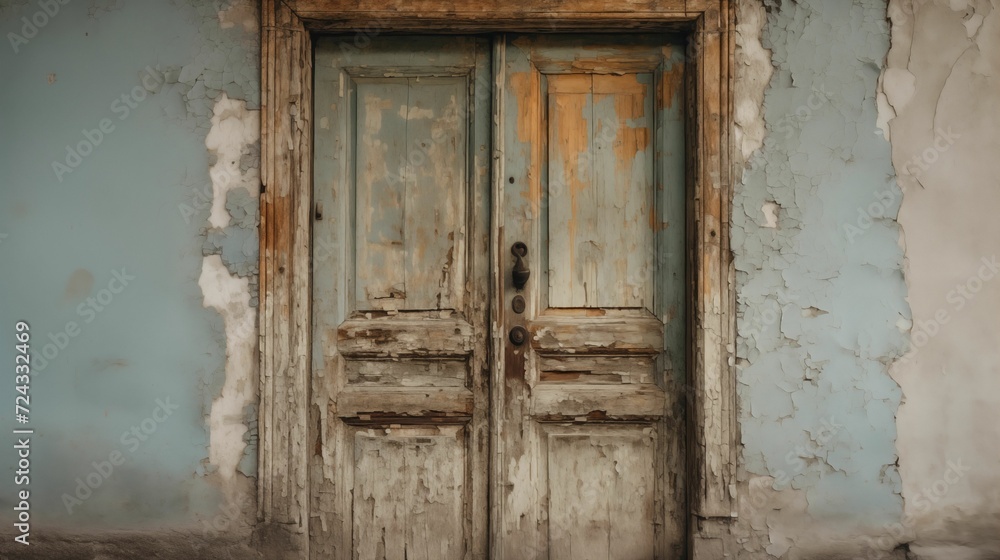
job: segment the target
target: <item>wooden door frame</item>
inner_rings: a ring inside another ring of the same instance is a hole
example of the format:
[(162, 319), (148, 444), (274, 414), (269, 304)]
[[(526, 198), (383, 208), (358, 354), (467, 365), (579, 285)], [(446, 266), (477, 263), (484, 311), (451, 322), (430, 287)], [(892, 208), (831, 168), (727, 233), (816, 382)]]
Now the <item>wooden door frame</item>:
[[(691, 38), (686, 59), (688, 121), (689, 277), (689, 382), (683, 389), (688, 403), (687, 449), (689, 506), (696, 519), (735, 518), (737, 437), (735, 386), (735, 306), (734, 275), (729, 244), (730, 208), (734, 172), (731, 155), (734, 6), (730, 0), (566, 0), (555, 9), (550, 0), (438, 0), (416, 3), (407, 0), (261, 0), (261, 161), (259, 302), (260, 390), (257, 542), (269, 558), (308, 559), (310, 510), (309, 456), (316, 442), (309, 442), (311, 323), (312, 119), (312, 34), (326, 32), (354, 32), (353, 48), (362, 49), (375, 34), (399, 31), (434, 33), (535, 32), (598, 30), (684, 31)], [(699, 524), (691, 522), (688, 536), (695, 537)]]

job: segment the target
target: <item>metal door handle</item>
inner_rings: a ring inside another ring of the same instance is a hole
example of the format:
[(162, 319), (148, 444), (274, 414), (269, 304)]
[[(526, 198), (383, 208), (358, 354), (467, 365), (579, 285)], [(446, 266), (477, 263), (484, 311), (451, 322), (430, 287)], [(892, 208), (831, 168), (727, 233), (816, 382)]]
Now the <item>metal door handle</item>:
[(528, 251), (527, 245), (522, 242), (516, 242), (511, 246), (511, 251), (516, 259), (513, 267), (512, 276), (512, 280), (514, 287), (518, 290), (522, 290), (526, 284), (530, 275), (530, 270), (524, 261)]

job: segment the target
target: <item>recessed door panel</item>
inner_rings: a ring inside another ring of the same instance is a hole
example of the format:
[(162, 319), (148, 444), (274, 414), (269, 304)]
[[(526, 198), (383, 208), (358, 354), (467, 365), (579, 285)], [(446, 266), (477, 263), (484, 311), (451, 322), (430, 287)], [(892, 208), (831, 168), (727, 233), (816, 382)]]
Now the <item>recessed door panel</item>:
[(464, 237), (467, 151), (468, 76), (452, 77), (411, 76), (390, 78), (356, 78), (352, 80), (356, 95), (356, 214), (355, 219), (356, 269), (356, 308), (386, 310), (461, 309), (465, 276), (465, 241)]
[(654, 250), (652, 239), (654, 167), (652, 153), (654, 88), (653, 73), (614, 75), (579, 73), (546, 75), (541, 82), (547, 110), (546, 207), (548, 263), (548, 305), (552, 307), (625, 308), (653, 308)]

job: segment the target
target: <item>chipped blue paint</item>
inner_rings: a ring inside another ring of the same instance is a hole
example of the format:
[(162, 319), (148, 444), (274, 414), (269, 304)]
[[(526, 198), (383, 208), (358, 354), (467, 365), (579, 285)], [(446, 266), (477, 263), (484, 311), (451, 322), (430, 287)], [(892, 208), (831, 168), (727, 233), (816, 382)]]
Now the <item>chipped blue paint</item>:
[[(230, 192), (227, 208), (233, 216), (231, 228), (209, 234), (205, 229), (208, 206), (196, 206), (187, 184), (210, 185), (205, 139), (215, 100), (223, 94), (258, 105), (258, 30), (236, 25), (223, 28), (219, 16), (232, 2), (215, 1), (183, 3), (148, 0), (116, 3), (68, 2), (16, 55), (5, 40), (0, 48), (5, 85), (0, 91), (4, 133), (0, 138), (0, 222), (3, 296), (0, 300), (0, 339), (12, 342), (15, 319), (30, 321), (36, 358), (51, 344), (45, 366), (32, 380), (31, 426), (36, 430), (32, 460), (32, 511), (39, 529), (53, 526), (134, 528), (192, 525), (217, 514), (222, 497), (209, 478), (207, 416), (225, 378), (226, 342), (222, 319), (216, 311), (205, 308), (198, 283), (205, 243), (212, 243), (235, 271), (256, 281), (256, 201), (241, 188)], [(69, 515), (62, 494), (69, 495), (117, 449), (126, 459)], [(179, 407), (134, 449), (121, 436), (153, 415), (157, 400), (169, 397)], [(38, 9), (37, 2), (4, 2), (0, 4), (0, 28), (5, 34)], [(122, 267), (134, 279), (98, 312), (85, 298), (100, 299)], [(85, 141), (94, 145), (60, 182), (52, 167)], [(13, 462), (3, 459), (0, 506), (11, 512)], [(78, 269), (93, 276), (93, 287), (81, 293), (67, 285)], [(1, 344), (0, 363), (13, 364), (13, 344)], [(13, 402), (13, 383), (2, 383), (0, 401)], [(251, 149), (241, 160), (242, 169), (257, 165), (258, 155)], [(0, 446), (9, 450), (13, 443), (8, 429), (0, 438)], [(115, 127), (95, 141), (103, 119)], [(186, 220), (179, 208), (187, 203), (198, 210)], [(74, 336), (64, 335), (69, 321), (75, 322)], [(148, 68), (163, 76), (152, 85)]]
[(258, 199), (254, 197), (244, 188), (238, 188), (228, 192), (226, 208), (231, 218), (229, 228), (211, 228), (206, 231), (203, 251), (203, 255), (219, 254), (224, 264), (231, 273), (241, 277), (248, 277), (250, 281), (251, 305), (256, 306), (258, 297), (257, 282), (259, 263), (259, 238), (258, 234), (259, 216), (259, 208)]
[[(875, 86), (889, 41), (878, 22), (884, 21), (885, 4), (811, 1), (785, 2), (770, 1), (762, 42), (772, 53), (775, 70), (764, 100), (767, 137), (735, 192), (732, 241), (738, 278), (739, 392), (744, 465), (749, 474), (775, 476), (774, 488), (804, 490), (810, 516), (829, 525), (867, 523), (873, 526), (898, 520), (901, 514), (900, 481), (895, 465), (895, 413), (902, 395), (888, 374), (888, 365), (904, 353), (906, 341), (896, 322), (909, 319), (895, 207), (866, 234), (865, 243), (850, 243), (843, 231), (873, 199), (873, 194), (888, 189), (898, 194), (890, 161), (890, 147), (876, 127)], [(777, 223), (767, 228), (763, 207), (776, 204)]]

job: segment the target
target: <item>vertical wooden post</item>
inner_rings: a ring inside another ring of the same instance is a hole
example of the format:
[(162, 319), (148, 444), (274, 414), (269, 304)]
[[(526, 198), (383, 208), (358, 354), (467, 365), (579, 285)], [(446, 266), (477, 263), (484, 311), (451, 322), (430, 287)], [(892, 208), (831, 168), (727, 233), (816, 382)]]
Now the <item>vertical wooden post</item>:
[(261, 135), (261, 196), (260, 307), (261, 395), (259, 464), (258, 541), (267, 558), (308, 558), (308, 506), (309, 494), (307, 432), (310, 319), (310, 262), (309, 213), (311, 194), (311, 107), (312, 55), (309, 33), (296, 15), (280, 0), (262, 0)]

